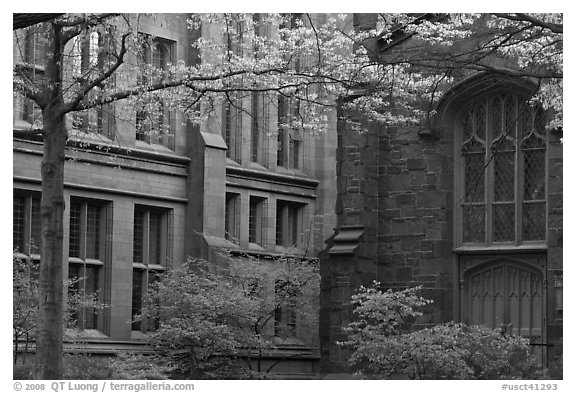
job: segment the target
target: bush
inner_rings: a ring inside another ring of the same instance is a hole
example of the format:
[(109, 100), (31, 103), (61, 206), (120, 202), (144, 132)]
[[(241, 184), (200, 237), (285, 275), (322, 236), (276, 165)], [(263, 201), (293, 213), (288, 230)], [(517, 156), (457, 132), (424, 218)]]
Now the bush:
[[(540, 371), (537, 360), (531, 353), (528, 340), (521, 337), (506, 335), (497, 330), (481, 326), (469, 326), (459, 323), (446, 323), (431, 328), (409, 333), (399, 334), (391, 338), (389, 347), (394, 355), (393, 360), (397, 369), (402, 371), (412, 378), (419, 379), (534, 379)], [(379, 363), (386, 368), (391, 367), (388, 359)]]
[(432, 302), (417, 296), (418, 287), (395, 292), (391, 290), (381, 291), (376, 283), (372, 288), (361, 287), (352, 298), (357, 319), (344, 329), (348, 334), (347, 340), (339, 344), (352, 348), (352, 353), (349, 362), (355, 371), (360, 375), (367, 378), (390, 378), (399, 374), (412, 379), (532, 379), (544, 376), (536, 358), (532, 355), (528, 340), (521, 337), (506, 335), (499, 330), (480, 326), (468, 326), (464, 324), (451, 322), (412, 332), (403, 331), (402, 328), (422, 314), (417, 309)]
[(313, 299), (317, 292), (318, 281), (317, 266), (288, 258), (263, 262), (249, 257), (232, 260), (225, 267), (213, 265), (201, 260), (190, 259), (186, 263), (175, 266), (150, 288), (140, 315), (137, 319), (144, 322), (158, 320), (163, 321), (157, 330), (149, 334), (148, 344), (166, 361), (174, 365), (173, 373), (180, 379), (237, 379), (243, 376), (251, 377), (263, 374), (261, 357), (264, 352), (275, 347), (275, 342), (268, 334), (277, 312), (290, 305), (294, 307), (294, 311), (309, 322), (315, 318), (306, 311), (314, 309), (303, 300)]
[(33, 364), (32, 362), (28, 362), (26, 363), (13, 365), (13, 379), (16, 380), (28, 380), (32, 379), (32, 374)]
[(112, 369), (110, 366), (110, 359), (102, 357), (95, 356), (88, 354), (77, 354), (73, 355), (64, 355), (64, 370), (63, 379), (72, 380), (95, 380), (112, 379)]
[(119, 354), (113, 358), (110, 364), (112, 370), (112, 379), (121, 380), (160, 380), (169, 379), (174, 368), (168, 363), (166, 358), (160, 358), (155, 355), (131, 354)]

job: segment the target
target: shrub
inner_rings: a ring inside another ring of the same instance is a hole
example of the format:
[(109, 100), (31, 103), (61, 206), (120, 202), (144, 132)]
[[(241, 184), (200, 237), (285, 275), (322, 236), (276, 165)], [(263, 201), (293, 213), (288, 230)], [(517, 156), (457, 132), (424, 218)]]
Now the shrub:
[(31, 362), (26, 362), (28, 363), (18, 364), (14, 364), (13, 367), (13, 379), (16, 380), (28, 380), (32, 379), (32, 373), (33, 363)]
[(432, 302), (417, 295), (419, 288), (412, 288), (399, 291), (383, 291), (378, 288), (379, 284), (375, 282), (372, 288), (361, 287), (352, 298), (357, 319), (344, 329), (348, 336), (347, 340), (339, 344), (353, 349), (349, 362), (358, 374), (366, 378), (390, 378), (399, 374), (415, 379), (534, 379), (544, 375), (530, 349), (528, 339), (503, 334), (500, 330), (451, 322), (412, 332), (407, 332), (402, 329), (422, 313), (418, 309)]
[(312, 308), (300, 299), (312, 299), (311, 293), (316, 294), (318, 281), (317, 267), (311, 264), (286, 258), (281, 260), (261, 261), (251, 258), (237, 258), (224, 267), (213, 265), (201, 260), (190, 259), (185, 263), (174, 267), (149, 289), (139, 320), (160, 320), (161, 324), (157, 330), (149, 334), (148, 344), (161, 356), (175, 366), (173, 372), (181, 379), (214, 379), (250, 377), (263, 373), (262, 354), (277, 344), (269, 335), (276, 313), (289, 305), (293, 305), (294, 311), (302, 316), (308, 316), (307, 310)]
[(167, 362), (167, 358), (160, 358), (156, 355), (132, 354), (119, 354), (111, 360), (110, 366), (112, 370), (112, 379), (121, 380), (160, 380), (169, 379), (173, 370), (173, 366)]
[(74, 380), (95, 380), (112, 379), (112, 369), (110, 366), (109, 358), (96, 356), (88, 354), (76, 354), (72, 355), (64, 355), (64, 370), (63, 379)]

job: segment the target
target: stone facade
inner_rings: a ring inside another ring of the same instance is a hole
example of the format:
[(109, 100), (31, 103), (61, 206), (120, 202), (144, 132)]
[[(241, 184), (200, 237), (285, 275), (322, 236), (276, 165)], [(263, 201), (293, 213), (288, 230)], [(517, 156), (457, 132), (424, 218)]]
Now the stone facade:
[[(543, 360), (553, 368), (562, 354), (562, 147), (557, 132), (545, 132), (547, 143), (546, 173), (547, 235), (539, 241), (510, 244), (492, 244), (469, 247), (461, 240), (460, 203), (456, 195), (460, 182), (458, 165), (460, 152), (457, 139), (459, 111), (472, 101), (471, 92), (492, 85), (492, 76), (481, 74), (462, 79), (446, 92), (437, 109), (437, 115), (431, 123), (420, 127), (386, 127), (367, 122), (353, 113), (341, 111), (338, 118), (337, 183), (337, 227), (321, 257), (321, 306), (320, 315), (321, 371), (326, 372), (347, 372), (347, 355), (335, 342), (343, 339), (341, 328), (353, 319), (350, 297), (359, 286), (378, 281), (386, 288), (422, 287), (421, 296), (434, 300), (416, 322), (414, 328), (455, 320), (473, 323), (481, 318), (468, 311), (469, 303), (466, 297), (470, 290), (469, 273), (485, 266), (513, 263), (535, 272), (534, 280), (541, 285), (538, 290), (538, 310), (532, 312), (542, 316), (533, 331), (544, 331), (534, 343), (535, 352), (544, 353)], [(526, 84), (511, 84), (505, 87), (506, 91), (524, 91)]]
[[(190, 257), (203, 258), (215, 263), (226, 263), (243, 254), (270, 259), (287, 254), (314, 259), (335, 225), (334, 207), (336, 126), (335, 113), (331, 119), (331, 132), (317, 137), (304, 135), (289, 156), (292, 161), (277, 159), (279, 154), (276, 105), (269, 105), (267, 131), (260, 139), (260, 160), (253, 160), (250, 116), (244, 114), (235, 120), (243, 125), (240, 135), (238, 157), (231, 157), (225, 138), (223, 107), (215, 110), (215, 115), (202, 125), (192, 125), (184, 122), (180, 114), (175, 113), (172, 148), (138, 136), (134, 122), (115, 122), (108, 137), (70, 128), (71, 134), (66, 153), (65, 176), (66, 210), (64, 220), (64, 255), (68, 255), (76, 239), (71, 239), (71, 226), (78, 225), (70, 213), (70, 206), (75, 203), (82, 209), (101, 210), (99, 246), (102, 252), (91, 262), (87, 252), (72, 259), (79, 269), (94, 269), (102, 301), (109, 305), (105, 312), (88, 323), (81, 335), (95, 352), (100, 344), (106, 348), (144, 342), (146, 330), (131, 323), (138, 300), (150, 279), (142, 273), (164, 271)], [(40, 194), (40, 164), (42, 156), (42, 140), (13, 138), (13, 184), (15, 199), (15, 232), (23, 241), (16, 246), (19, 257), (39, 260), (33, 246), (35, 207)], [(140, 31), (172, 45), (173, 61), (196, 62), (200, 59), (191, 46), (192, 41), (202, 35), (212, 35), (216, 32), (205, 26), (198, 30), (189, 31), (185, 14), (139, 16)], [(318, 361), (316, 331), (297, 328), (297, 340), (292, 340), (289, 356), (299, 359), (286, 366), (285, 373), (312, 372)], [(153, 217), (160, 217), (156, 227), (161, 233), (159, 262), (148, 260), (155, 250), (150, 249), (137, 256), (135, 228), (143, 226), (145, 248), (151, 241), (152, 221)], [(298, 226), (298, 239), (287, 238), (281, 242), (276, 239), (278, 233), (289, 232), (278, 228), (277, 209), (278, 205), (298, 207), (284, 213)], [(227, 233), (227, 205), (230, 194), (238, 199), (234, 214), (234, 238)], [(252, 207), (250, 201), (255, 198), (263, 202), (258, 213), (258, 238), (253, 238)], [(31, 127), (15, 103), (14, 130)], [(14, 42), (14, 62), (22, 61), (22, 49)], [(272, 354), (268, 362), (275, 363), (284, 356), (281, 351)], [(126, 103), (118, 102), (116, 112), (128, 113)], [(135, 77), (134, 73), (117, 75), (119, 81)], [(242, 105), (249, 109), (251, 97), (245, 97)]]

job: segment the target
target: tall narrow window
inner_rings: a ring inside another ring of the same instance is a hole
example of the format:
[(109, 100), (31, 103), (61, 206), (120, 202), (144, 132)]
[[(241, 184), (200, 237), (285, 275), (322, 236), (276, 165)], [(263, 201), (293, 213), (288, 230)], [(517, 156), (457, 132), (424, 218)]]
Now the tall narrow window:
[(300, 150), (301, 140), (296, 136), (291, 134), (290, 139), (289, 146), (290, 152), (289, 161), (289, 165), (291, 168), (298, 169), (300, 168)]
[(227, 157), (234, 161), (239, 163), (241, 162), (242, 142), (242, 107), (243, 101), (241, 95), (238, 93), (231, 93), (227, 95), (223, 104), (222, 123), (222, 133), (228, 148), (226, 154)]
[[(542, 111), (525, 113), (522, 132), (523, 137), (520, 147), (522, 155), (523, 174), (522, 201), (522, 235), (524, 240), (540, 240), (545, 238), (546, 204), (546, 143), (542, 134), (537, 131), (543, 131), (545, 122), (544, 116)], [(530, 128), (533, 123), (534, 127)]]
[[(158, 96), (153, 97), (136, 110), (136, 140), (142, 141), (148, 143), (162, 145), (174, 151), (174, 115), (167, 102)], [(139, 62), (142, 68), (142, 72), (139, 76), (139, 81), (141, 84), (158, 83), (165, 79), (169, 74), (170, 65), (175, 61), (175, 42), (165, 39), (157, 37), (153, 38), (140, 32), (140, 37), (142, 41), (142, 46), (139, 53)]]
[(259, 94), (255, 92), (252, 93), (251, 130), (251, 158), (252, 162), (258, 162), (261, 154), (260, 149), (260, 127), (262, 126), (262, 122), (260, 118), (259, 107), (258, 108), (259, 100)]
[(277, 166), (292, 169), (300, 169), (302, 157), (302, 137), (301, 133), (298, 129), (297, 123), (298, 115), (298, 106), (294, 100), (288, 98), (279, 93), (278, 97), (277, 114)]
[(225, 44), (226, 56), (230, 59), (234, 57), (244, 57), (244, 51), (246, 28), (246, 22), (241, 14), (227, 14), (227, 23), (225, 37), (224, 36)]
[(269, 124), (269, 98), (264, 93), (252, 92), (251, 127), (251, 161), (259, 163), (264, 166), (268, 166), (267, 157), (267, 147)]
[(286, 150), (285, 144), (287, 119), (286, 117), (287, 101), (286, 97), (280, 94), (278, 95), (277, 112), (277, 166), (284, 167), (286, 162), (285, 154)]
[(280, 279), (275, 282), (275, 298), (276, 306), (274, 314), (275, 325), (274, 323), (275, 336), (282, 337), (296, 337), (297, 319), (297, 299), (300, 294), (300, 289), (294, 284), (281, 279)]
[[(238, 163), (242, 163), (242, 143), (243, 132), (242, 121), (245, 114), (250, 113), (250, 108), (247, 104), (250, 100), (241, 92), (226, 93), (222, 107), (222, 133), (228, 148), (227, 153), (228, 158)], [(227, 20), (226, 31), (224, 35), (224, 56), (232, 63), (235, 59), (244, 57), (244, 51), (246, 28), (246, 23), (241, 14), (227, 14)]]
[(276, 221), (276, 245), (280, 245), (286, 247), (298, 247), (301, 242), (301, 236), (303, 231), (303, 227), (305, 204), (289, 201), (277, 200)]
[[(111, 60), (111, 42), (110, 37), (101, 32), (90, 31), (85, 34), (79, 35), (71, 42), (72, 48), (67, 52), (71, 65), (69, 78), (72, 85), (82, 86), (102, 76)], [(98, 105), (85, 110), (72, 113), (72, 126), (75, 130), (97, 134), (113, 139), (114, 135), (113, 125), (114, 121), (114, 107), (110, 104)], [(95, 86), (86, 96), (83, 102), (89, 103), (101, 98), (100, 86)], [(115, 79), (109, 76), (104, 83), (109, 83)]]
[[(27, 28), (21, 36), (19, 32), (19, 39), (18, 43), (19, 55), (16, 60), (22, 67), (26, 69), (26, 77), (32, 81), (38, 81), (43, 78), (45, 70), (47, 55), (47, 33), (46, 28), (40, 24)], [(28, 126), (27, 124), (41, 124), (42, 120), (42, 116), (40, 108), (31, 100), (16, 91), (14, 98), (14, 111), (15, 116), (14, 120), (17, 122), (21, 121), (24, 122), (23, 126)]]
[(13, 250), (19, 255), (39, 259), (40, 247), (40, 193), (33, 193), (15, 190), (13, 198)]
[(487, 245), (511, 243), (518, 244), (529, 241), (544, 241), (546, 232), (545, 208), (546, 204), (545, 190), (546, 146), (543, 115), (543, 110), (531, 106), (519, 96), (514, 94), (498, 94), (486, 98), (471, 105), (463, 114), (460, 121), (462, 140), (460, 148), (462, 190), (460, 195), (462, 235), (461, 243)]
[(266, 242), (265, 234), (266, 210), (267, 206), (265, 198), (254, 196), (250, 196), (249, 205), (249, 242), (264, 246)]
[[(108, 210), (104, 202), (72, 198), (70, 206), (69, 247), (69, 277), (72, 281), (72, 286), (68, 289), (82, 298), (100, 302), (103, 300), (102, 291), (104, 276), (104, 269), (106, 258), (106, 244), (105, 237), (108, 232)], [(79, 329), (101, 329), (102, 323), (98, 310), (90, 307), (80, 307), (73, 316)]]
[(226, 193), (225, 220), (225, 238), (237, 244), (239, 243), (240, 214), (240, 195), (235, 193)]
[(37, 67), (45, 67), (47, 43), (46, 31), (40, 26), (34, 26), (29, 28), (26, 34), (25, 41), (24, 57), (26, 62), (32, 66)]
[(172, 251), (171, 239), (172, 217), (172, 211), (170, 210), (140, 205), (136, 205), (134, 212), (133, 237), (133, 274), (132, 297), (132, 330), (141, 331), (154, 331), (159, 327), (159, 321), (155, 318), (148, 318), (141, 316), (144, 297), (149, 287), (158, 279), (159, 274), (163, 272), (171, 259)]

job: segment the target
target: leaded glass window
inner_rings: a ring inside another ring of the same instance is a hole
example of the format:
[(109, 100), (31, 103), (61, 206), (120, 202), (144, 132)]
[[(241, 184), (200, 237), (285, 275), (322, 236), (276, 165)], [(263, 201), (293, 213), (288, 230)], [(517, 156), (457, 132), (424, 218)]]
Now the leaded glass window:
[[(106, 201), (85, 200), (81, 198), (71, 197), (70, 202), (69, 233), (69, 254), (68, 277), (71, 281), (69, 288), (69, 295), (79, 295), (81, 300), (93, 299), (97, 301), (106, 300), (100, 292), (104, 289), (106, 257), (109, 246), (105, 240), (111, 232), (111, 207)], [(78, 329), (102, 329), (103, 325), (102, 317), (95, 308), (88, 306), (82, 306), (71, 316)]]
[(239, 163), (241, 162), (242, 148), (242, 125), (243, 103), (242, 96), (238, 93), (230, 93), (226, 98), (223, 104), (222, 125), (222, 131), (227, 147), (226, 156), (232, 160)]
[(264, 166), (268, 166), (267, 153), (267, 147), (269, 128), (269, 108), (270, 100), (265, 93), (253, 92), (251, 104), (252, 105), (251, 114), (251, 161), (256, 162)]
[(165, 208), (140, 205), (135, 205), (134, 212), (133, 239), (132, 320), (132, 330), (145, 332), (157, 330), (158, 320), (146, 315), (142, 315), (142, 306), (149, 287), (158, 279), (158, 275), (165, 271), (172, 259), (173, 229), (173, 211)]
[[(151, 144), (162, 145), (169, 149), (174, 150), (175, 146), (174, 125), (174, 116), (173, 111), (168, 102), (156, 95), (154, 98), (140, 105), (136, 112), (136, 140), (142, 141)], [(158, 37), (153, 37), (147, 34), (139, 33), (142, 45), (138, 54), (138, 62), (141, 67), (141, 71), (138, 77), (139, 83), (144, 84), (161, 83), (164, 79), (170, 75), (170, 65), (173, 64), (176, 58), (175, 54), (176, 42)]]
[(544, 241), (546, 232), (546, 199), (545, 195), (546, 149), (544, 112), (540, 109), (532, 106), (516, 94), (496, 94), (475, 102), (462, 113), (459, 122), (461, 135), (460, 146), (461, 190), (459, 196), (461, 223), (461, 243), (489, 245), (511, 243), (518, 244), (528, 241)]
[(282, 95), (278, 95), (278, 109), (277, 126), (278, 130), (277, 139), (277, 166), (289, 169), (301, 169), (301, 159), (303, 151), (303, 139), (298, 126), (299, 110), (298, 103), (293, 100)]
[(266, 198), (255, 196), (250, 196), (249, 203), (249, 242), (263, 246), (266, 244), (265, 229), (267, 214), (266, 216), (267, 207)]
[(40, 227), (41, 223), (40, 210), (40, 195), (37, 193), (32, 193), (15, 191), (13, 201), (13, 251), (23, 255), (37, 255), (40, 251)]

